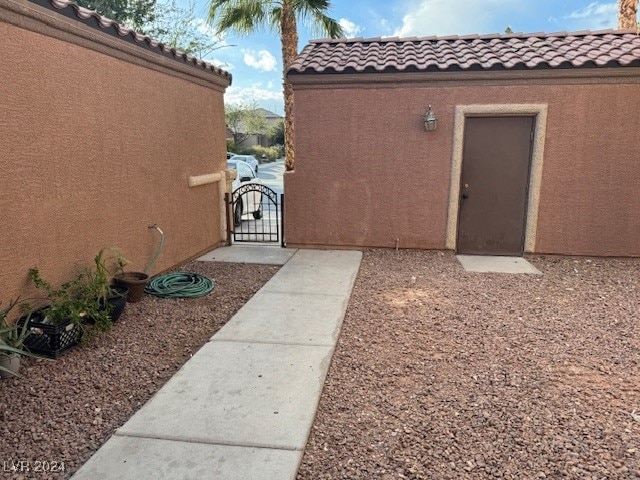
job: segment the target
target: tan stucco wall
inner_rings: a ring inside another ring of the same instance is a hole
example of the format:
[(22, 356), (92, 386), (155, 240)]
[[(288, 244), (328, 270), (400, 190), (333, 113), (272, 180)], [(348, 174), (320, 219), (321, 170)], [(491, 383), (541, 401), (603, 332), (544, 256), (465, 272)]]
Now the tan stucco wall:
[[(546, 125), (537, 224), (532, 252), (596, 255), (640, 255), (640, 114), (640, 86), (636, 78), (611, 84), (588, 83), (600, 80), (542, 81), (514, 85), (444, 82), (434, 86), (396, 83), (344, 86), (326, 84), (318, 86), (297, 85), (295, 90), (296, 160), (295, 172), (285, 175), (287, 245), (395, 246), (397, 240), (401, 248), (446, 248), (446, 241), (456, 105), (547, 104)], [(426, 132), (421, 121), (429, 103), (438, 116), (438, 131)]]
[(189, 188), (189, 177), (219, 172), (225, 168), (225, 131), (223, 109), (223, 87), (211, 88), (64, 41), (0, 21), (0, 37), (4, 40), (0, 62), (0, 169), (2, 181), (0, 191), (0, 301), (27, 292), (27, 269), (37, 265), (45, 278), (57, 283), (69, 279), (78, 264), (89, 262), (101, 247), (117, 245), (133, 263), (131, 269), (142, 270), (154, 252), (159, 236), (147, 226), (158, 224), (166, 234), (165, 248), (152, 273), (166, 269), (222, 242), (218, 182)]

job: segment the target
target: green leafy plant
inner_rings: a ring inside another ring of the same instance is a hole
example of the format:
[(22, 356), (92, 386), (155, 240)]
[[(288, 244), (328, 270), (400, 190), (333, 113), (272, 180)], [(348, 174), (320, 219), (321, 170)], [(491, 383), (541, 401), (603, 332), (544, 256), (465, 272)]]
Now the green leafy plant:
[(42, 278), (37, 268), (30, 268), (29, 276), (36, 288), (44, 292), (49, 303), (41, 311), (44, 320), (56, 325), (70, 321), (84, 329), (84, 321), (93, 321), (102, 330), (107, 330), (111, 324), (108, 310), (102, 306), (96, 292), (103, 289), (101, 274), (95, 277), (93, 271), (86, 269), (71, 280), (62, 284), (56, 288)]
[(84, 282), (83, 288), (88, 296), (96, 296), (104, 306), (107, 301), (114, 293), (111, 283), (112, 276), (118, 271), (122, 271), (124, 267), (130, 262), (122, 256), (118, 250), (113, 247), (108, 250), (112, 253), (112, 264), (109, 263), (109, 258), (105, 253), (105, 249), (101, 249), (98, 254), (94, 257), (94, 268), (87, 267), (83, 268)]
[[(94, 258), (94, 266), (83, 268), (83, 281), (80, 288), (82, 296), (89, 298), (97, 298), (100, 306), (102, 310), (106, 310), (106, 314), (94, 319), (101, 330), (107, 330), (111, 325), (111, 315), (112, 305), (109, 300), (116, 296), (125, 296), (113, 287), (111, 283), (113, 275), (118, 271), (123, 271), (124, 267), (129, 263), (129, 260), (125, 259), (117, 248), (112, 247), (109, 249), (101, 249)], [(111, 253), (110, 257), (107, 252)]]
[(96, 268), (96, 273), (101, 280), (105, 278), (109, 279), (114, 275), (118, 273), (124, 273), (124, 268), (133, 262), (125, 258), (119, 247), (112, 246), (105, 249), (102, 249), (94, 259), (94, 261)]
[(125, 258), (120, 250), (116, 247), (111, 247), (110, 250), (114, 258), (116, 268), (120, 273), (124, 273), (124, 267), (130, 264), (132, 262)]

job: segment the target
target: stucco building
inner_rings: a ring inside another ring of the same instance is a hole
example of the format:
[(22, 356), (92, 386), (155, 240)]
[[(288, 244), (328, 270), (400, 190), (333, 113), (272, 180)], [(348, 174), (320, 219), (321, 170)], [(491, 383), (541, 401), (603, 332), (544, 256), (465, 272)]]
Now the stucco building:
[(384, 247), (450, 249), (464, 253), (520, 254), (524, 252), (614, 256), (640, 256), (640, 37), (632, 30), (571, 33), (450, 37), (329, 40), (314, 41), (305, 48), (287, 74), (295, 92), (296, 170), (285, 175), (287, 244), (309, 246)]

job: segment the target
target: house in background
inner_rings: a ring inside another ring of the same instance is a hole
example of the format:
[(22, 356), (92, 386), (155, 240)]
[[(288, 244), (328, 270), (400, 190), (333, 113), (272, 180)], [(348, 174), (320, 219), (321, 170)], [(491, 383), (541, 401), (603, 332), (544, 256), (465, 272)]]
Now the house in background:
[(294, 91), (296, 170), (285, 175), (287, 245), (306, 246), (391, 247), (445, 249), (470, 254), (520, 255), (526, 252), (609, 256), (640, 256), (640, 114), (640, 37), (633, 30), (545, 34), (519, 34), (438, 38), (319, 40), (307, 45), (286, 74)]
[[(252, 112), (264, 116), (266, 120), (266, 128), (259, 133), (249, 134), (244, 140), (235, 143), (240, 147), (247, 148), (254, 146), (259, 146), (268, 147), (274, 145), (270, 138), (271, 129), (280, 122), (285, 119), (281, 116), (263, 108), (258, 108)], [(244, 125), (240, 124), (239, 126), (238, 133), (243, 134), (246, 132)]]

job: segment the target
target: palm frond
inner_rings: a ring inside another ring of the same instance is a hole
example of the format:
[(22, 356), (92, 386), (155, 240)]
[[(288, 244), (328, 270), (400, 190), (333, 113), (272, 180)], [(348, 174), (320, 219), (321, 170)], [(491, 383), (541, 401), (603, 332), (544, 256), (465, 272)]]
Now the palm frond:
[(327, 15), (330, 5), (330, 0), (292, 0), (292, 7), (297, 16), (314, 35), (319, 36), (328, 36), (332, 38), (339, 38), (345, 35), (343, 29), (336, 20)]
[(275, 31), (279, 31), (280, 27), (280, 21), (282, 14), (282, 6), (278, 5), (272, 8), (270, 16), (271, 25), (271, 29)]
[(247, 34), (267, 28), (271, 28), (273, 23), (272, 16), (272, 5), (274, 2), (267, 0), (212, 0), (209, 6), (208, 19), (209, 23), (215, 26), (218, 34), (230, 30), (242, 34)]

